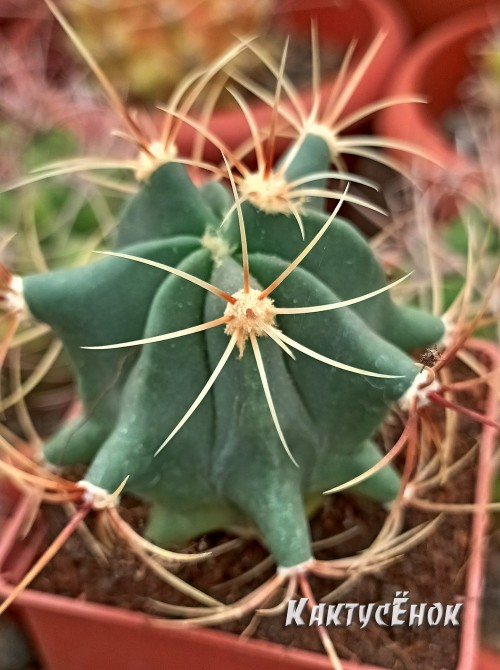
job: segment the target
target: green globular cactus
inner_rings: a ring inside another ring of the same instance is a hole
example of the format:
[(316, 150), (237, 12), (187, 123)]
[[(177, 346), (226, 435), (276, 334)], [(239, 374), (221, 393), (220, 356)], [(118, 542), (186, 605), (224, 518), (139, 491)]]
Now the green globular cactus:
[[(196, 187), (180, 163), (167, 163), (158, 168), (125, 207), (119, 226), (114, 252), (85, 267), (29, 276), (22, 281), (28, 311), (37, 319), (50, 324), (62, 340), (72, 361), (84, 409), (83, 416), (64, 428), (45, 446), (46, 459), (55, 464), (88, 463), (86, 482), (112, 493), (128, 475), (127, 489), (151, 503), (147, 536), (161, 546), (175, 545), (212, 530), (245, 524), (255, 526), (280, 567), (291, 567), (307, 561), (312, 555), (306, 509), (326, 490), (353, 478), (377, 463), (382, 456), (372, 439), (392, 403), (409, 388), (420, 369), (407, 353), (438, 341), (444, 331), (441, 321), (417, 309), (395, 305), (386, 289), (385, 275), (364, 238), (347, 220), (325, 214), (323, 201), (318, 195), (300, 205), (305, 240), (289, 212), (264, 211), (247, 199), (238, 206), (218, 181)], [(284, 157), (287, 180), (319, 174), (313, 185), (325, 188), (321, 176), (329, 166), (328, 146), (319, 136), (307, 136)], [(358, 492), (380, 501), (391, 501), (397, 493), (400, 478), (391, 466), (386, 466), (357, 487)], [(331, 305), (378, 291), (375, 295), (336, 310)]]

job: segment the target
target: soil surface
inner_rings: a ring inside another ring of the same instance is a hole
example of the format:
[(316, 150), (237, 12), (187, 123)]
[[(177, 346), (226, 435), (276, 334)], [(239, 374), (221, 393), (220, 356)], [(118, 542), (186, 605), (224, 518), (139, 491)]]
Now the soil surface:
[[(415, 548), (404, 554), (401, 559), (377, 573), (363, 577), (333, 602), (391, 603), (397, 591), (409, 591), (410, 604), (439, 602), (445, 605), (461, 601), (469, 551), (470, 516), (466, 514), (450, 514), (443, 517), (436, 531)], [(35, 589), (135, 610), (156, 612), (149, 599), (175, 604), (190, 605), (194, 604), (155, 576), (119, 541), (114, 542), (109, 553), (110, 569), (102, 568), (91, 554), (88, 545), (77, 532), (33, 583)], [(358, 624), (351, 627), (330, 627), (329, 631), (340, 657), (396, 670), (451, 670), (456, 667), (460, 627), (403, 626), (382, 628), (372, 622), (360, 632)], [(368, 546), (382, 526), (386, 513), (382, 506), (362, 499), (341, 494), (329, 497), (311, 522), (313, 539), (318, 541), (352, 528), (352, 536), (337, 546), (315, 552), (318, 559), (329, 559), (351, 555)], [(257, 577), (239, 584), (232, 581), (263, 560), (268, 555), (256, 540), (244, 540), (242, 546), (195, 565), (171, 568), (179, 577), (226, 603), (234, 602), (255, 588), (274, 572), (274, 568), (260, 571)], [(260, 618), (254, 637), (324, 653), (316, 627), (284, 627), (284, 614), (271, 618)], [(473, 459), (448, 485), (433, 494), (430, 499), (451, 502), (471, 502), (474, 496), (475, 464)], [(461, 417), (454, 457), (459, 458), (475, 444), (480, 431), (478, 424)], [(147, 510), (143, 504), (129, 496), (123, 496), (120, 514), (139, 532), (144, 526)], [(67, 520), (64, 511), (54, 507), (46, 507), (44, 516), (49, 529), (48, 537), (54, 537)], [(215, 532), (200, 539), (190, 549), (200, 551), (219, 546), (235, 537)], [(339, 582), (311, 577), (310, 583), (317, 600), (339, 586)], [(481, 408), (485, 388), (476, 385), (473, 392), (457, 395), (457, 402)], [(436, 514), (409, 509), (404, 528), (410, 528), (434, 518)], [(225, 625), (224, 630), (240, 634), (251, 621), (249, 616), (245, 620)], [(384, 432), (397, 436), (402, 429), (395, 417)], [(436, 425), (442, 421), (441, 410), (431, 409), (430, 414)], [(99, 525), (94, 515), (87, 523), (97, 533)]]

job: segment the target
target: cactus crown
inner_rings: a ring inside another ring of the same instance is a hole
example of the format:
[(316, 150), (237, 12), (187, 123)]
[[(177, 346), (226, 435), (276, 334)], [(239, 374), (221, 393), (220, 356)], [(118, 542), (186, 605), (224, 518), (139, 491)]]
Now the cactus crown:
[[(211, 76), (245, 46), (239, 45), (172, 98), (161, 143), (150, 140), (120, 102), (111, 85), (50, 0), (46, 1), (96, 73), (112, 105), (124, 120), (141, 153), (133, 168), (142, 185), (125, 207), (118, 226), (113, 250), (87, 266), (23, 277), (21, 294), (32, 317), (50, 325), (61, 339), (72, 361), (84, 412), (45, 445), (45, 458), (58, 465), (88, 464), (84, 488), (108, 495), (127, 478), (127, 489), (152, 503), (147, 534), (158, 545), (178, 544), (211, 530), (245, 524), (255, 527), (281, 568), (299, 566), (311, 558), (307, 513), (321, 493), (362, 474), (382, 458), (372, 438), (388, 410), (413, 384), (419, 368), (407, 353), (438, 341), (443, 333), (442, 321), (414, 308), (397, 306), (391, 299), (384, 274), (365, 239), (338, 213), (344, 200), (377, 208), (349, 193), (349, 188), (329, 189), (329, 179), (364, 182), (345, 172), (326, 126), (337, 136), (341, 111), (381, 40), (380, 35), (358, 66), (353, 79), (324, 112), (316, 94), (309, 117), (296, 101), (297, 119), (279, 104), (282, 86), (293, 103), (296, 95), (284, 75), (286, 48), (277, 75), (274, 109), (266, 143), (245, 101), (232, 90), (248, 122), (257, 161), (254, 171), (186, 114)], [(223, 162), (220, 166), (179, 159), (175, 142), (180, 122), (189, 122), (221, 150)], [(400, 477), (387, 465), (357, 487), (360, 492), (383, 502), (397, 495)], [(273, 160), (279, 115), (300, 132), (277, 163)], [(197, 185), (188, 164), (207, 168), (217, 177)], [(313, 30), (313, 84), (318, 85), (317, 45)], [(6, 293), (19, 299), (18, 279)], [(338, 200), (332, 215), (326, 214), (326, 202)]]
[[(288, 199), (279, 210), (275, 201), (265, 210), (265, 198), (258, 202), (238, 190), (238, 178), (224, 159), (230, 190), (214, 179), (196, 187), (184, 165), (170, 161), (157, 168), (127, 204), (118, 227), (114, 251), (88, 266), (25, 277), (22, 284), (27, 308), (35, 318), (50, 324), (63, 341), (72, 360), (85, 414), (63, 429), (45, 447), (46, 458), (55, 464), (88, 463), (87, 482), (111, 493), (128, 475), (127, 489), (152, 502), (148, 536), (160, 545), (176, 544), (213, 529), (246, 523), (255, 526), (280, 566), (290, 567), (308, 560), (311, 554), (306, 508), (322, 492), (364, 472), (382, 456), (371, 439), (392, 402), (403, 396), (419, 370), (406, 352), (434, 343), (443, 334), (441, 321), (415, 309), (395, 305), (388, 293), (384, 275), (367, 243), (349, 222), (337, 216), (342, 200), (330, 216), (323, 211), (330, 159), (326, 141), (314, 134), (298, 138), (274, 169), (282, 184), (293, 184), (301, 199), (300, 212), (293, 212)], [(395, 497), (400, 479), (391, 467), (386, 467), (359, 486), (361, 492), (381, 501)]]

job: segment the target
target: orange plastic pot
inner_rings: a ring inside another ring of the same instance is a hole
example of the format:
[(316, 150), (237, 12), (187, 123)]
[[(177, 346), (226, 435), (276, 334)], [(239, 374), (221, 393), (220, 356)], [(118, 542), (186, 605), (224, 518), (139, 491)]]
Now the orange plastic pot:
[[(328, 670), (329, 664), (324, 656), (260, 641), (242, 640), (226, 633), (202, 629), (176, 630), (158, 626), (158, 620), (146, 615), (27, 589), (16, 601), (15, 608), (27, 627), (46, 667), (51, 670), (87, 670), (93, 668), (111, 670), (163, 670), (167, 667), (177, 670), (282, 670)], [(459, 660), (456, 670), (480, 670), (476, 664), (478, 651), (477, 641), (480, 598), (483, 579), (483, 563), (488, 518), (485, 506), (489, 498), (489, 489), (493, 467), (494, 429), (484, 426), (480, 448), (475, 500), (478, 506), (473, 518), (464, 602)], [(43, 529), (40, 525), (28, 540), (19, 540), (18, 536), (28, 500), (21, 500), (5, 524), (0, 539), (0, 597), (9, 594), (10, 584), (17, 582), (30, 566), (42, 540)], [(492, 367), (500, 366), (500, 350), (492, 345), (478, 342), (474, 345), (489, 358)], [(492, 391), (487, 399), (486, 415), (495, 417), (498, 405), (496, 395)], [(373, 666), (344, 662), (344, 670), (381, 670)]]
[[(274, 21), (275, 25), (290, 35), (290, 49), (293, 49), (294, 36), (309, 39), (313, 19), (317, 24), (320, 43), (325, 46), (331, 44), (333, 49), (344, 49), (355, 39), (357, 43), (355, 59), (351, 67), (351, 71), (380, 31), (387, 36), (370, 65), (361, 83), (354, 92), (345, 109), (345, 115), (372, 102), (381, 96), (388, 78), (405, 47), (408, 39), (408, 31), (404, 16), (394, 0), (341, 0), (337, 2), (320, 3), (316, 0), (302, 0), (298, 2), (286, 1), (278, 5), (278, 11)], [(249, 137), (248, 125), (241, 110), (218, 111), (209, 127), (231, 148), (236, 148)], [(258, 102), (251, 105), (258, 127), (266, 126), (271, 121), (271, 111), (268, 105)], [(334, 74), (322, 78), (321, 92), (323, 103), (327, 100), (336, 78)], [(181, 151), (189, 151), (194, 137), (194, 132), (186, 127), (179, 140)], [(312, 101), (312, 90), (304, 87), (300, 92), (304, 107), (310, 110)], [(220, 160), (220, 152), (212, 149), (212, 158)]]
[(498, 670), (500, 667), (500, 652), (496, 652), (490, 649), (482, 648), (479, 652), (476, 665), (474, 670)]
[(472, 70), (471, 52), (483, 35), (500, 22), (500, 6), (497, 2), (489, 4), (460, 14), (436, 26), (413, 44), (395, 70), (387, 91), (388, 95), (424, 95), (429, 104), (408, 104), (396, 105), (377, 114), (375, 126), (378, 133), (416, 144), (436, 159), (440, 167), (433, 163), (404, 152), (397, 152), (398, 159), (413, 167), (427, 180), (436, 182), (445, 181), (451, 175), (456, 181), (461, 178), (464, 188), (474, 189), (478, 182), (477, 174), (478, 169), (474, 162), (457, 152), (442, 130), (441, 121), (446, 111), (459, 105), (457, 87)]
[(428, 30), (441, 21), (453, 19), (456, 14), (471, 8), (485, 5), (492, 4), (492, 0), (399, 0), (399, 4), (404, 11), (409, 21), (410, 26), (414, 35), (419, 35)]
[[(408, 31), (404, 16), (395, 0), (338, 0), (324, 3), (317, 0), (286, 0), (278, 2), (272, 23), (291, 38), (291, 50), (294, 44), (294, 36), (309, 40), (312, 20), (316, 21), (321, 44), (327, 48), (330, 43), (333, 50), (344, 50), (354, 39), (358, 43), (351, 71), (378, 33), (383, 32), (386, 37), (370, 65), (362, 81), (347, 104), (345, 114), (372, 102), (380, 97), (393, 67), (400, 57), (408, 41)], [(113, 127), (119, 125), (119, 121), (107, 105), (88, 102), (80, 103), (65, 95), (64, 84), (70, 74), (78, 69), (76, 58), (72, 59), (61, 46), (61, 41), (68, 41), (60, 28), (52, 26), (53, 20), (44, 6), (37, 21), (23, 14), (16, 21), (19, 48), (29, 54), (32, 34), (45, 35), (47, 40), (47, 78), (41, 84), (45, 91), (53, 89), (55, 105), (46, 111), (48, 120), (68, 128), (86, 144), (97, 146), (100, 138), (104, 141)], [(230, 148), (234, 149), (250, 137), (248, 125), (240, 109), (215, 111), (209, 128)], [(187, 124), (183, 124), (177, 140), (179, 152), (182, 156), (190, 155), (197, 132)], [(257, 101), (251, 105), (258, 127), (266, 127), (272, 116), (268, 105)], [(154, 108), (145, 111), (145, 128), (160, 126), (165, 115)], [(322, 97), (325, 102), (335, 81), (335, 75), (322, 75)], [(205, 159), (220, 161), (220, 151), (207, 141), (205, 148)], [(299, 91), (305, 109), (310, 109), (312, 97), (311, 89), (307, 87)], [(157, 96), (159, 103), (167, 101), (160, 91)], [(56, 107), (60, 100), (65, 102), (61, 111)], [(278, 153), (283, 146), (283, 142), (277, 148)], [(144, 112), (139, 110), (139, 119)]]
[[(353, 64), (362, 56), (378, 33), (382, 32), (387, 36), (369, 67), (363, 80), (354, 93), (345, 110), (346, 114), (377, 99), (381, 94), (390, 73), (407, 43), (408, 31), (403, 14), (394, 0), (341, 0), (323, 3), (316, 0), (286, 0), (277, 4), (273, 24), (290, 35), (293, 50), (294, 36), (309, 39), (312, 20), (316, 20), (320, 41), (324, 47), (331, 43), (333, 50), (344, 49), (355, 39), (357, 43), (356, 54)], [(87, 104), (84, 110), (79, 111), (76, 104), (63, 122), (86, 141), (105, 136), (112, 122), (116, 125), (118, 121), (106, 105), (98, 105), (92, 108)], [(235, 148), (248, 139), (250, 132), (243, 113), (238, 108), (214, 113), (210, 128), (229, 148)], [(181, 155), (190, 155), (196, 131), (184, 123), (178, 138), (178, 147)], [(264, 127), (271, 120), (271, 110), (265, 103), (257, 102), (251, 105), (258, 127)], [(53, 31), (52, 48), (54, 58), (61, 58), (58, 44), (64, 37), (60, 29)], [(333, 75), (324, 75), (322, 84), (323, 98), (327, 98), (335, 79)], [(220, 151), (207, 143), (205, 154), (206, 159), (221, 160)], [(310, 107), (312, 96), (310, 87), (301, 90), (301, 97), (306, 109)], [(160, 124), (164, 116), (155, 109), (146, 110), (156, 126)], [(68, 68), (72, 66), (71, 60), (65, 56)], [(157, 102), (166, 102), (159, 93)]]

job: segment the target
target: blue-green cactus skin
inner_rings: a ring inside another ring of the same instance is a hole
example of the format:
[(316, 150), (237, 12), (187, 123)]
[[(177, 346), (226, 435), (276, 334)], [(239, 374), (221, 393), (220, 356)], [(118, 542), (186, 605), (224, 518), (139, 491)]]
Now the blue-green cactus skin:
[[(33, 316), (50, 324), (63, 341), (72, 360), (85, 415), (64, 429), (45, 446), (46, 457), (55, 464), (88, 463), (87, 481), (113, 492), (128, 475), (127, 489), (152, 503), (147, 536), (165, 546), (181, 543), (201, 533), (248, 522), (256, 527), (279, 566), (295, 566), (311, 557), (306, 505), (310, 498), (361, 473), (379, 461), (381, 454), (371, 439), (390, 407), (409, 387), (419, 369), (406, 352), (432, 344), (442, 336), (442, 323), (424, 312), (395, 305), (387, 292), (346, 308), (304, 315), (277, 315), (277, 327), (289, 337), (319, 353), (350, 365), (397, 378), (374, 378), (330, 367), (297, 351), (295, 361), (266, 336), (257, 338), (280, 424), (298, 469), (286, 453), (276, 432), (250, 342), (240, 359), (235, 349), (213, 387), (185, 425), (155, 458), (154, 453), (192, 405), (229, 344), (223, 326), (179, 338), (135, 347), (96, 351), (80, 347), (118, 343), (184, 329), (221, 317), (227, 304), (223, 299), (182, 278), (131, 260), (107, 256), (86, 267), (26, 277), (23, 292)], [(179, 163), (160, 166), (125, 209), (118, 230), (116, 250), (174, 266), (233, 294), (243, 288), (241, 245), (236, 212), (221, 229), (220, 224), (232, 201), (219, 183), (196, 187)], [(320, 305), (355, 297), (386, 285), (384, 274), (363, 237), (346, 221), (337, 217), (313, 250), (271, 295), (277, 306)], [(305, 242), (292, 216), (264, 213), (246, 201), (242, 208), (248, 243), (251, 287), (266, 288), (304, 248), (326, 221), (322, 199), (315, 198), (303, 215)], [(320, 137), (306, 138), (286, 172), (290, 179), (328, 169), (328, 150)], [(358, 487), (359, 492), (381, 501), (393, 500), (400, 482), (394, 468), (385, 467)], [(224, 242), (228, 253), (215, 256), (206, 242), (207, 234)]]

